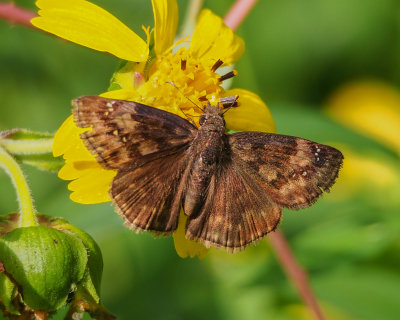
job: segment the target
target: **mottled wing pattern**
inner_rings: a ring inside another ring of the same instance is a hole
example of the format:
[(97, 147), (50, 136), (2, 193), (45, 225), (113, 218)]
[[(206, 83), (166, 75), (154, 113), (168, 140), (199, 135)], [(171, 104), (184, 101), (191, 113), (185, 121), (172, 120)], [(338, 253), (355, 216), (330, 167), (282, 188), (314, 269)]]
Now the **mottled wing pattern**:
[(328, 191), (335, 181), (343, 161), (343, 155), (337, 149), (301, 138), (283, 135), (254, 132), (240, 132), (228, 136), (233, 164), (246, 173), (259, 183), (272, 202), (284, 207), (295, 209), (307, 207), (314, 203), (323, 191)]
[(86, 96), (73, 100), (74, 109), (73, 113), (75, 122), (79, 127), (92, 129), (81, 134), (81, 138), (85, 141), (86, 146), (104, 167), (110, 169), (120, 169), (126, 166), (135, 167), (152, 160), (173, 154), (193, 140), (193, 136), (197, 132), (197, 128), (185, 120), (171, 113), (130, 101), (108, 99), (96, 96)]
[(123, 171), (119, 171), (112, 183), (111, 191), (111, 195), (119, 213), (126, 221), (126, 223), (130, 228), (138, 230), (149, 230), (157, 233), (168, 234), (176, 230), (181, 206), (182, 190), (180, 182), (188, 160), (187, 156), (181, 152), (163, 158), (159, 158), (143, 165), (133, 170)]
[[(74, 119), (77, 126), (89, 129), (81, 135), (90, 151), (105, 168), (119, 171), (111, 184), (111, 195), (119, 213), (131, 228), (167, 234), (176, 230), (181, 204), (184, 200), (187, 215), (186, 238), (200, 241), (207, 246), (225, 247), (229, 251), (237, 251), (275, 229), (280, 220), (282, 207), (297, 209), (309, 206), (325, 191), (329, 191), (337, 176), (343, 160), (342, 154), (334, 148), (296, 137), (256, 132), (244, 132), (216, 137), (217, 132), (224, 129), (221, 121), (215, 121), (218, 117), (210, 113), (210, 122), (200, 134), (196, 127), (189, 122), (173, 114), (133, 102), (95, 97), (82, 97), (74, 101)], [(211, 146), (204, 142), (214, 139)]]
[(110, 192), (119, 214), (125, 219), (128, 226), (138, 230), (149, 230), (158, 233), (168, 234), (176, 229), (179, 215), (181, 199), (180, 182), (182, 174), (186, 167), (187, 160), (187, 150), (198, 129), (185, 120), (173, 114), (133, 102), (88, 96), (76, 99), (72, 102), (75, 107), (73, 111), (75, 123), (80, 127), (90, 128), (80, 136), (85, 142), (87, 147), (96, 157), (99, 163), (108, 169), (113, 169), (119, 171), (112, 182)]
[(229, 157), (226, 153), (226, 157), (222, 158), (216, 172), (213, 176), (210, 183), (205, 201), (200, 210), (190, 215), (187, 222), (186, 233), (187, 238), (200, 241), (208, 247), (210, 246), (223, 247), (232, 252), (244, 249), (245, 246), (263, 237), (269, 232), (273, 231), (279, 223), (281, 215), (281, 207), (272, 201), (263, 189), (262, 185), (253, 178), (246, 172), (236, 168)]

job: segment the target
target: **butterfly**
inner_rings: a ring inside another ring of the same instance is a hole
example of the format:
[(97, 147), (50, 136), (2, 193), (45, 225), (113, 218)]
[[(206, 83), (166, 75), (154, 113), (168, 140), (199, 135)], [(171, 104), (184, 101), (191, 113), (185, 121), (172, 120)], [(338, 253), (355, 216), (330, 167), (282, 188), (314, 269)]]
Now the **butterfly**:
[(337, 177), (343, 161), (343, 154), (335, 148), (297, 137), (261, 132), (239, 132), (231, 134), (226, 133), (225, 122), (219, 105), (206, 105), (199, 120), (200, 128), (196, 127), (193, 122), (171, 113), (135, 102), (109, 99), (96, 96), (85, 96), (72, 101), (75, 125), (89, 130), (80, 135), (86, 146), (104, 168), (117, 171), (110, 188), (110, 194), (118, 213), (122, 216), (129, 227), (136, 230), (148, 230), (154, 233), (168, 235), (177, 229), (179, 215), (182, 207), (187, 218), (186, 227), (186, 238), (202, 242), (206, 246), (222, 247), (231, 252), (242, 250), (251, 243), (263, 237), (276, 228), (281, 218), (282, 208), (297, 209), (310, 207), (324, 191), (328, 191)]

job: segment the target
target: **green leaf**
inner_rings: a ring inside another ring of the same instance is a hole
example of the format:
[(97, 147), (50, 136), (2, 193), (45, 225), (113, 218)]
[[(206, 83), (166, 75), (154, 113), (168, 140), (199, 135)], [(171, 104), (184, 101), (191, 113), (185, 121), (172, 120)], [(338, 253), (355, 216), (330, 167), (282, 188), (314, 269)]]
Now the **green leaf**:
[(398, 296), (400, 277), (397, 272), (393, 272), (380, 268), (372, 268), (362, 265), (339, 268), (332, 272), (315, 275), (312, 282), (317, 295), (322, 300), (327, 301), (361, 319), (369, 320), (382, 319), (398, 319), (399, 313), (399, 300)]

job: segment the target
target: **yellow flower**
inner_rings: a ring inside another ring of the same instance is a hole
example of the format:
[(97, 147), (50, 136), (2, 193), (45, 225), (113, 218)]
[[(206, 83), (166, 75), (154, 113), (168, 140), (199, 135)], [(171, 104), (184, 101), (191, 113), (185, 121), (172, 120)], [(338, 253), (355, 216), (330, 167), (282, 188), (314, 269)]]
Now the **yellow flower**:
[[(39, 28), (68, 40), (99, 51), (107, 52), (125, 61), (113, 77), (110, 91), (102, 94), (104, 97), (134, 101), (171, 112), (182, 116), (189, 115), (198, 121), (199, 109), (185, 97), (199, 105), (205, 101), (214, 101), (227, 96), (239, 96), (240, 107), (227, 112), (225, 118), (228, 129), (236, 131), (248, 130), (274, 132), (275, 126), (268, 108), (256, 94), (243, 89), (224, 90), (221, 85), (223, 80), (236, 74), (233, 72), (225, 76), (217, 73), (218, 67), (231, 65), (240, 57), (244, 50), (243, 40), (224, 24), (222, 19), (208, 10), (202, 10), (190, 41), (184, 39), (174, 44), (175, 35), (178, 22), (178, 8), (175, 0), (152, 0), (154, 19), (154, 28), (152, 32), (147, 28), (143, 28), (147, 36), (146, 42), (115, 17), (103, 9), (87, 1), (81, 0), (38, 0), (36, 3), (39, 8), (39, 16), (31, 20), (32, 24)], [(78, 135), (87, 129), (76, 128), (70, 116), (59, 129), (55, 135), (53, 149), (54, 156), (64, 155), (65, 165), (59, 172), (59, 177), (66, 180), (73, 180), (68, 187), (72, 191), (71, 200), (81, 203), (88, 204), (110, 201), (109, 190), (111, 181), (117, 172), (102, 168), (84, 146)], [(175, 244), (178, 254), (183, 257), (206, 254), (206, 249), (202, 245), (185, 239), (183, 232), (185, 218), (182, 214), (178, 230), (174, 235)], [(171, 85), (166, 82), (172, 82), (184, 95)], [(177, 47), (189, 43), (188, 47)]]
[[(329, 115), (336, 120), (385, 146), (389, 149), (400, 155), (400, 93), (394, 88), (384, 83), (375, 81), (360, 81), (345, 85), (337, 90), (328, 100), (326, 110)], [(393, 193), (397, 198), (400, 190), (400, 172), (398, 162), (398, 158), (394, 158), (380, 152), (369, 152), (369, 154), (361, 154), (348, 146), (341, 146), (345, 160), (338, 184), (343, 186), (335, 188), (335, 193), (343, 197), (349, 197), (353, 191), (362, 190), (366, 187), (373, 191), (374, 195), (380, 190), (385, 194), (385, 200)]]

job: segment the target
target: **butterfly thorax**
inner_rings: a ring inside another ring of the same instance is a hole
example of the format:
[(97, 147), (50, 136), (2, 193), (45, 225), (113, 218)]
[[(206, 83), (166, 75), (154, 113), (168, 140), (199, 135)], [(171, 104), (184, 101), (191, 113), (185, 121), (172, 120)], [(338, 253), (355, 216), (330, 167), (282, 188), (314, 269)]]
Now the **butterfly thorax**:
[(217, 132), (221, 135), (223, 135), (225, 131), (225, 127), (224, 120), (221, 114), (221, 110), (219, 106), (220, 105), (211, 105), (209, 104), (205, 106), (204, 111), (200, 118), (199, 123), (201, 127), (200, 126), (199, 133), (203, 131), (202, 135), (205, 132)]
[(224, 133), (225, 129), (224, 121), (219, 106), (207, 105), (200, 119), (200, 127), (189, 151), (193, 155), (192, 159), (193, 163), (190, 167), (191, 168), (188, 180), (187, 190), (185, 195), (184, 206), (184, 211), (189, 216), (197, 210), (204, 200), (204, 196), (217, 167), (225, 145)]

